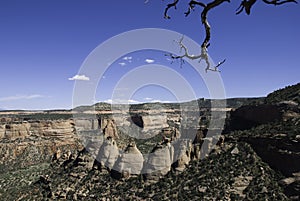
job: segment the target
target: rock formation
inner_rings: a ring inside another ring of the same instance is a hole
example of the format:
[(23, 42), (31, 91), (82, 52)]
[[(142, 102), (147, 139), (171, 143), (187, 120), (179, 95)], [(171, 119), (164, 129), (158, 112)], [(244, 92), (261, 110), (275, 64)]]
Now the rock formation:
[(105, 136), (106, 137), (110, 137), (114, 139), (118, 139), (119, 138), (116, 126), (113, 121), (112, 119), (107, 119), (105, 127), (104, 126), (103, 132)]
[(100, 148), (99, 152), (96, 159), (96, 163), (99, 163), (100, 167), (98, 168), (106, 168), (110, 171), (113, 167), (119, 155), (119, 150), (116, 141), (111, 137), (107, 137), (107, 138), (104, 142)]
[[(2, 125), (0, 128), (0, 137), (8, 139), (21, 138), (25, 138), (25, 137), (30, 135), (30, 129), (31, 125), (27, 122), (14, 123)], [(33, 130), (35, 129), (31, 129), (31, 131)]]
[(186, 140), (181, 140), (179, 139), (172, 144), (174, 148), (174, 159), (173, 157), (174, 162), (172, 165), (173, 168), (177, 171), (183, 171), (189, 163), (191, 160), (192, 145), (191, 140), (185, 139)]
[(145, 178), (149, 180), (156, 180), (162, 176), (166, 175), (171, 169), (171, 166), (173, 162), (174, 154), (174, 150), (170, 142), (170, 139), (165, 139), (163, 142), (159, 143), (155, 146), (151, 152), (148, 157), (148, 159), (144, 165), (144, 167), (143, 171), (145, 174)]
[[(57, 154), (57, 156), (65, 154), (69, 151), (74, 152), (82, 147), (74, 131), (75, 129), (73, 120), (43, 120), (19, 121), (16, 119), (13, 121), (2, 121), (0, 128), (0, 152), (2, 156), (0, 159), (0, 165), (5, 165), (5, 168), (15, 168), (20, 165), (25, 166), (37, 164), (47, 161), (50, 161), (53, 155)], [(18, 163), (18, 166), (14, 165)]]
[(99, 129), (99, 126), (98, 119), (80, 118), (75, 116), (74, 122), (76, 129), (76, 130), (81, 131), (94, 130)]
[(111, 172), (112, 177), (114, 178), (118, 178), (118, 179), (123, 177), (127, 178), (132, 175), (140, 175), (143, 167), (144, 159), (142, 154), (137, 148), (135, 144), (136, 143), (130, 143), (126, 148), (123, 153), (119, 156)]

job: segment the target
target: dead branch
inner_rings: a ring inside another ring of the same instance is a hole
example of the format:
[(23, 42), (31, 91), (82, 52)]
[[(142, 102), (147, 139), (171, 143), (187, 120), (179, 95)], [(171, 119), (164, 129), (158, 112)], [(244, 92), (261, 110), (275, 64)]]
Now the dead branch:
[(225, 63), (226, 59), (224, 59), (224, 60), (220, 62), (212, 69), (208, 68), (210, 69), (206, 69), (206, 73), (207, 71), (208, 70), (217, 72), (221, 72), (221, 71), (217, 69), (224, 63)]
[(186, 17), (190, 14), (193, 9), (194, 11), (195, 6), (198, 5), (202, 7), (206, 7), (206, 4), (202, 3), (203, 2), (199, 2), (192, 0), (189, 2), (189, 7), (187, 12), (184, 13)]
[[(245, 9), (246, 14), (250, 15), (251, 9), (253, 5), (258, 1), (256, 0), (243, 0), (240, 5), (236, 11), (237, 16), (239, 14)], [(263, 0), (263, 2), (267, 4), (280, 5), (287, 3), (294, 2), (292, 3), (297, 3), (297, 1), (295, 0), (282, 0), (284, 1), (278, 0)]]
[(207, 15), (210, 10), (218, 6), (224, 2), (230, 2), (230, 0), (215, 0), (210, 3), (207, 4), (204, 8), (201, 14), (201, 20), (204, 25), (206, 32), (206, 36), (201, 46), (202, 47), (206, 47), (206, 49), (209, 45), (209, 42), (211, 37), (210, 30), (210, 26), (207, 19)]
[(181, 68), (184, 63), (184, 58), (190, 59), (191, 60), (195, 60), (199, 59), (199, 63), (200, 62), (203, 60), (205, 61), (206, 65), (205, 71), (207, 72), (208, 70), (212, 71), (219, 72), (218, 67), (223, 64), (226, 60), (225, 59), (221, 62), (220, 62), (215, 66), (211, 68), (211, 64), (209, 60), (209, 58), (206, 47), (201, 47), (201, 52), (199, 55), (195, 55), (191, 54), (188, 52), (188, 48), (185, 46), (183, 42), (184, 36), (182, 36), (179, 41), (176, 41), (180, 47), (180, 52), (184, 51), (185, 52), (181, 55), (175, 55), (170, 53), (166, 54), (165, 55), (165, 56), (169, 56), (172, 60), (172, 64), (174, 60), (178, 60), (179, 59), (181, 63)]
[(252, 6), (256, 3), (256, 0), (243, 0), (240, 5), (236, 11), (236, 15), (240, 14), (245, 8), (245, 11), (249, 16), (251, 11)]
[(287, 3), (297, 3), (295, 4), (299, 3), (295, 0), (283, 0), (285, 1), (277, 0), (273, 0), (269, 1), (267, 0), (263, 0), (264, 3), (268, 4), (272, 4), (276, 6), (277, 5), (281, 5)]
[(169, 9), (173, 7), (176, 9), (178, 8), (176, 7), (179, 1), (180, 0), (174, 0), (174, 2), (166, 5), (168, 6), (165, 8), (164, 14), (164, 18), (168, 19), (172, 18), (167, 14)]
[[(201, 46), (201, 54), (199, 55), (192, 55), (188, 53), (188, 50), (186, 46), (182, 43), (183, 39), (183, 36), (178, 42), (181, 50), (184, 50), (184, 54), (179, 56), (170, 54), (167, 56), (170, 56), (172, 60), (176, 59), (180, 59), (182, 65), (183, 61), (183, 58), (187, 58), (192, 60), (199, 59), (199, 61), (204, 60), (206, 63), (206, 72), (209, 70), (214, 71), (218, 71), (217, 68), (226, 61), (224, 59), (223, 62), (219, 62), (219, 65), (212, 68), (211, 69), (211, 64), (210, 64), (208, 55), (207, 50), (210, 44), (209, 42), (211, 37), (211, 28), (207, 18), (208, 12), (212, 9), (218, 6), (224, 2), (230, 2), (230, 0), (215, 0), (207, 4), (193, 0), (189, 1), (189, 10), (184, 14), (187, 16), (189, 15), (191, 11), (196, 7), (194, 6), (199, 6), (203, 7), (203, 9), (201, 15), (201, 21), (204, 26), (205, 30), (205, 37), (203, 42)], [(177, 4), (179, 0), (175, 0), (173, 4), (168, 4), (165, 10), (165, 18), (169, 19), (170, 18), (167, 14), (168, 10), (172, 7), (176, 7)]]
[[(167, 56), (170, 56), (172, 60), (176, 59), (180, 59), (183, 64), (183, 58), (186, 58), (194, 60), (195, 59), (205, 60), (207, 66), (206, 71), (208, 70), (215, 71), (219, 72), (218, 67), (224, 63), (225, 59), (221, 62), (219, 62), (217, 66), (211, 68), (208, 58), (207, 49), (210, 45), (211, 33), (211, 29), (210, 25), (208, 21), (208, 15), (209, 11), (225, 2), (230, 2), (230, 0), (214, 0), (207, 4), (194, 0), (190, 0), (188, 5), (189, 5), (187, 12), (183, 13), (187, 16), (192, 12), (197, 5), (203, 8), (201, 15), (201, 21), (205, 29), (205, 37), (202, 43), (201, 48), (201, 55), (190, 55), (186, 46), (182, 43), (183, 37), (178, 41), (177, 41), (180, 46), (180, 50), (184, 50), (184, 54), (179, 56), (175, 55), (167, 54)], [(242, 0), (240, 6), (236, 10), (236, 14), (239, 14), (245, 10), (246, 14), (250, 15), (251, 9), (258, 0)], [(280, 5), (292, 2), (297, 4), (297, 0), (262, 0), (262, 1), (267, 4)], [(174, 2), (167, 5), (164, 12), (164, 16), (166, 19), (170, 19), (170, 16), (168, 14), (169, 9), (173, 7), (176, 9), (177, 3), (178, 5), (179, 0), (174, 0)]]

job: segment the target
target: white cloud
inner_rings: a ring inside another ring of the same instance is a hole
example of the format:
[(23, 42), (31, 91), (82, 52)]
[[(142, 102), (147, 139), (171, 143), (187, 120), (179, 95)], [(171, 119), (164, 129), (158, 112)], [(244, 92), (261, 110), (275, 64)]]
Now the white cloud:
[(137, 104), (142, 102), (138, 102), (140, 101), (130, 99), (128, 100), (114, 99), (115, 100), (109, 99), (102, 101), (107, 103), (114, 104)]
[(120, 62), (119, 65), (124, 66), (127, 64), (123, 62)]
[(90, 78), (84, 75), (76, 75), (71, 78), (68, 78), (68, 80), (76, 80), (85, 81), (89, 81), (90, 79)]
[(111, 104), (112, 103), (112, 99), (108, 99), (106, 100), (105, 100), (102, 102), (109, 103)]
[(123, 60), (129, 61), (133, 59), (132, 58), (131, 56), (125, 56), (127, 57), (123, 57)]
[(152, 103), (158, 103), (156, 102), (163, 103), (169, 103), (172, 101), (164, 100), (155, 99), (148, 97), (147, 97), (143, 99), (145, 102)]
[(154, 63), (156, 61), (152, 59), (146, 59), (145, 62), (149, 64), (152, 63)]
[(165, 99), (165, 101), (157, 99), (154, 99), (149, 102), (151, 103), (169, 103), (172, 101), (166, 101)]
[(136, 104), (141, 103), (139, 101), (135, 100), (128, 100), (128, 103), (132, 104)]
[(37, 98), (43, 98), (44, 96), (36, 94), (32, 94), (34, 95), (20, 95), (5, 97), (0, 98), (0, 102), (10, 101), (19, 100), (29, 100)]

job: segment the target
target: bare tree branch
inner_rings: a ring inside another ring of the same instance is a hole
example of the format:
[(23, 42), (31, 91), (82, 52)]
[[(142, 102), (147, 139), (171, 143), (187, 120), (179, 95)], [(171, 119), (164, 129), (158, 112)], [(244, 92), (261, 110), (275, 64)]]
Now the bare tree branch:
[(221, 72), (221, 71), (217, 69), (224, 63), (225, 63), (226, 59), (224, 59), (224, 60), (220, 62), (212, 69), (208, 68), (210, 69), (206, 69), (206, 73), (207, 71), (208, 70), (217, 72)]
[[(202, 43), (201, 48), (201, 55), (192, 55), (188, 53), (188, 49), (183, 43), (183, 37), (177, 42), (179, 45), (181, 50), (184, 50), (184, 54), (179, 56), (177, 55), (167, 54), (167, 56), (170, 56), (172, 60), (179, 59), (181, 60), (181, 66), (184, 62), (183, 58), (187, 58), (193, 60), (198, 58), (200, 62), (202, 59), (206, 61), (207, 66), (205, 70), (215, 71), (219, 72), (218, 67), (224, 63), (225, 59), (221, 62), (218, 63), (215, 67), (211, 68), (211, 64), (209, 62), (208, 58), (207, 49), (210, 45), (211, 33), (211, 29), (210, 25), (208, 21), (208, 15), (209, 11), (225, 2), (230, 2), (230, 0), (214, 0), (206, 4), (199, 1), (194, 0), (190, 0), (188, 4), (189, 6), (187, 12), (183, 13), (187, 16), (192, 12), (197, 5), (203, 8), (201, 15), (201, 21), (205, 29), (205, 37)], [(240, 14), (245, 10), (246, 14), (250, 15), (251, 9), (258, 0), (241, 0), (241, 4), (236, 10), (236, 14)], [(265, 4), (281, 5), (287, 3), (297, 3), (297, 0), (262, 0)], [(168, 14), (169, 9), (173, 7), (176, 9), (177, 3), (178, 5), (179, 0), (174, 0), (174, 2), (167, 5), (164, 12), (164, 16), (166, 19), (170, 19), (170, 16)]]
[[(230, 2), (230, 0), (214, 0), (206, 5), (204, 3), (193, 0), (191, 0), (189, 3), (189, 8), (187, 12), (185, 14), (187, 17), (190, 13), (192, 9), (193, 10), (194, 9), (196, 5), (203, 7), (203, 10), (201, 14), (201, 21), (205, 28), (206, 34), (206, 36), (201, 46), (207, 48), (209, 45), (209, 43), (211, 35), (210, 30), (210, 26), (207, 19), (208, 12), (212, 9), (218, 6), (224, 2)], [(171, 7), (175, 7), (176, 8), (177, 3), (178, 5), (179, 0), (174, 0), (174, 2), (167, 5), (167, 6), (164, 13), (165, 18), (170, 19), (170, 16), (168, 15), (168, 11)]]
[(207, 7), (205, 6), (207, 5), (201, 2), (199, 2), (192, 0), (189, 2), (189, 7), (187, 12), (184, 13), (186, 17), (190, 14), (193, 9), (194, 11), (195, 6), (198, 5), (203, 7)]
[(176, 55), (168, 53), (169, 54), (165, 54), (165, 56), (169, 56), (172, 60), (172, 64), (174, 60), (180, 60), (181, 66), (181, 68), (184, 63), (184, 58), (190, 59), (191, 60), (195, 60), (199, 59), (199, 63), (200, 62), (203, 60), (205, 61), (206, 65), (205, 71), (207, 72), (208, 70), (213, 71), (220, 72), (217, 68), (225, 62), (225, 58), (222, 62), (220, 62), (215, 66), (212, 68), (211, 69), (211, 64), (209, 60), (209, 58), (206, 47), (201, 47), (201, 52), (199, 55), (195, 55), (191, 54), (188, 52), (188, 48), (185, 46), (183, 42), (184, 36), (182, 36), (179, 41), (174, 41), (177, 42), (179, 44), (180, 48), (180, 53), (183, 49), (184, 53), (181, 55)]
[[(237, 11), (236, 14), (240, 14), (245, 8), (245, 12), (249, 15), (250, 15), (251, 9), (253, 5), (258, 1), (255, 0), (243, 0), (240, 5), (238, 9), (235, 11)], [(263, 2), (267, 4), (280, 5), (287, 3), (294, 2), (292, 3), (297, 3), (297, 1), (295, 0), (285, 0), (283, 1), (279, 0), (263, 0)]]
[[(217, 68), (226, 61), (224, 60), (221, 62), (216, 66), (212, 68), (211, 69), (211, 64), (210, 64), (208, 55), (207, 50), (210, 44), (209, 42), (211, 37), (211, 28), (208, 21), (207, 16), (209, 11), (214, 8), (218, 6), (224, 2), (230, 2), (230, 0), (215, 0), (207, 4), (193, 0), (189, 1), (189, 9), (185, 14), (187, 17), (190, 13), (192, 9), (193, 10), (196, 5), (203, 7), (203, 10), (201, 14), (201, 21), (204, 26), (206, 34), (205, 33), (205, 38), (201, 46), (201, 54), (199, 55), (192, 55), (188, 53), (188, 49), (187, 48), (183, 43), (183, 36), (178, 42), (181, 50), (184, 50), (184, 54), (179, 56), (177, 55), (168, 54), (167, 56), (170, 56), (172, 60), (176, 59), (180, 59), (182, 66), (183, 60), (184, 62), (183, 58), (187, 58), (192, 60), (199, 59), (199, 63), (203, 59), (206, 63), (206, 72), (209, 70), (214, 71), (218, 71)], [(176, 5), (178, 2), (178, 0), (172, 4), (168, 4), (166, 9), (165, 12), (165, 18), (170, 18), (167, 14), (169, 8)]]
[(239, 7), (236, 11), (238, 12), (236, 12), (237, 16), (239, 14), (245, 9), (245, 11), (249, 16), (251, 11), (252, 6), (256, 3), (256, 0), (243, 0), (240, 5)]
[(295, 4), (299, 3), (295, 0), (283, 0), (285, 1), (277, 0), (273, 0), (269, 1), (267, 0), (263, 0), (263, 2), (267, 4), (280, 5), (287, 3), (297, 3)]
[(204, 8), (201, 14), (201, 20), (204, 25), (206, 32), (206, 36), (201, 46), (202, 47), (206, 47), (206, 49), (209, 45), (209, 42), (211, 37), (210, 30), (210, 26), (207, 19), (207, 15), (210, 10), (218, 6), (224, 2), (230, 2), (230, 0), (215, 0), (210, 3), (207, 4)]
[(164, 14), (164, 18), (168, 19), (172, 18), (168, 15), (168, 10), (173, 7), (176, 9), (178, 8), (176, 7), (179, 1), (180, 0), (174, 0), (174, 2), (167, 5), (167, 7), (165, 9)]

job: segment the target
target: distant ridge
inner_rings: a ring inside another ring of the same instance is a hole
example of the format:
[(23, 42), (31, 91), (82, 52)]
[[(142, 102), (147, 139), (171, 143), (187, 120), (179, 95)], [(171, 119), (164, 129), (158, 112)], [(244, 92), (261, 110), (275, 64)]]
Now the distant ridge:
[(288, 86), (282, 89), (277, 90), (269, 94), (266, 98), (266, 103), (271, 104), (278, 103), (284, 101), (293, 101), (299, 104), (300, 104), (300, 83), (297, 84)]

